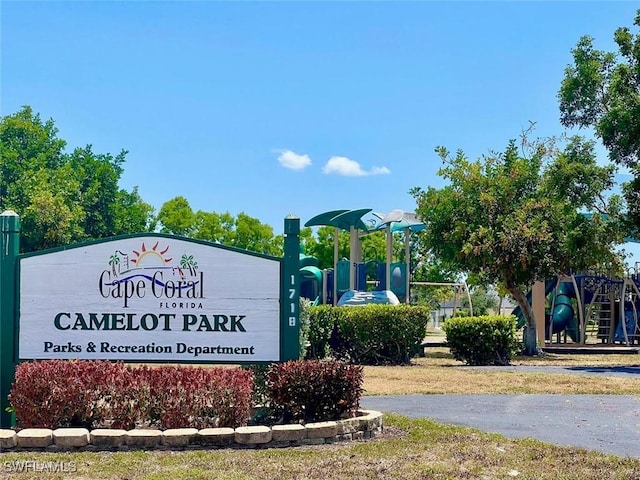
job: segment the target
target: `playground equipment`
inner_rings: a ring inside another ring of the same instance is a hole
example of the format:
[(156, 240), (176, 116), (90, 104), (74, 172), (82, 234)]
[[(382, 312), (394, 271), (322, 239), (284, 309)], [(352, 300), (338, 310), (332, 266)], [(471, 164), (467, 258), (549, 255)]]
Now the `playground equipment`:
[[(409, 263), (410, 233), (424, 228), (423, 224), (417, 220), (415, 214), (406, 213), (400, 210), (395, 210), (390, 214), (384, 215), (373, 212), (369, 207), (355, 210), (333, 210), (317, 215), (305, 223), (305, 226), (334, 226), (334, 268), (321, 271), (311, 258), (301, 253), (301, 281), (302, 295), (319, 303), (337, 305), (347, 292), (367, 292), (367, 284), (373, 282), (373, 290), (386, 292), (385, 294), (365, 295), (348, 294), (350, 298), (358, 298), (357, 302), (384, 303), (397, 303), (401, 302), (409, 303)], [(386, 263), (375, 261), (364, 262), (362, 257), (361, 236), (380, 230), (386, 231)], [(394, 262), (392, 260), (393, 233), (401, 230), (405, 232), (405, 240), (406, 262)], [(347, 230), (350, 234), (350, 259), (338, 259), (339, 246), (338, 239), (340, 230)], [(362, 218), (371, 212), (379, 221), (371, 228), (367, 227)]]
[[(412, 284), (439, 286), (456, 286), (461, 284), (411, 282), (410, 247), (410, 234), (423, 230), (425, 226), (414, 213), (394, 210), (388, 214), (377, 213), (368, 208), (352, 210), (333, 210), (317, 215), (305, 223), (305, 226), (334, 226), (334, 253), (333, 268), (320, 271), (316, 258), (300, 253), (301, 296), (313, 300), (316, 304), (347, 305), (358, 305), (368, 303), (410, 303), (410, 289)], [(383, 230), (386, 235), (386, 253), (384, 262), (373, 260), (363, 261), (361, 242), (362, 236)], [(394, 262), (392, 257), (393, 249), (393, 234), (402, 231), (404, 238), (405, 262)], [(350, 259), (338, 259), (339, 246), (338, 236), (340, 229), (350, 231)], [(372, 227), (367, 227), (362, 218), (369, 213), (378, 220)], [(471, 305), (468, 289), (464, 283), (468, 300)]]
[[(640, 308), (640, 273), (637, 265), (632, 273), (624, 277), (620, 277), (596, 273), (587, 273), (562, 276), (545, 282), (546, 311), (545, 316), (545, 342), (550, 343), (567, 343), (569, 338), (573, 343), (584, 345), (596, 343), (625, 345), (640, 344), (640, 326), (638, 320), (638, 312)], [(519, 307), (515, 307), (513, 314), (518, 318), (518, 327), (525, 324), (524, 317)], [(531, 302), (531, 291), (526, 297)]]

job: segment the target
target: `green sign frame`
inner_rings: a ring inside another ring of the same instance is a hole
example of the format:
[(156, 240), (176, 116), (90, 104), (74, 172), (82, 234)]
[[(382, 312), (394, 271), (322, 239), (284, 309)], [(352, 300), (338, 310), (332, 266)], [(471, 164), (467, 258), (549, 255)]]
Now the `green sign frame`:
[[(279, 362), (299, 359), (300, 354), (299, 253), (300, 219), (290, 214), (284, 220), (284, 254), (282, 258), (268, 256), (198, 240), (153, 233), (144, 233), (103, 239), (26, 254), (19, 254), (20, 228), (20, 218), (14, 211), (6, 211), (0, 215), (0, 428), (8, 428), (15, 425), (15, 420), (8, 410), (9, 405), (8, 398), (15, 374), (16, 367), (21, 358), (19, 350), (20, 316), (20, 260), (32, 257), (49, 255), (63, 250), (101, 243), (105, 243), (145, 236), (149, 237), (170, 238), (196, 243), (213, 248), (230, 250), (240, 254), (263, 257), (279, 262), (280, 279), (279, 284)], [(264, 363), (243, 361), (234, 362), (226, 361), (218, 362), (210, 360), (199, 360), (179, 361), (183, 363), (233, 363), (241, 364)], [(176, 360), (153, 360), (148, 363), (176, 363)]]

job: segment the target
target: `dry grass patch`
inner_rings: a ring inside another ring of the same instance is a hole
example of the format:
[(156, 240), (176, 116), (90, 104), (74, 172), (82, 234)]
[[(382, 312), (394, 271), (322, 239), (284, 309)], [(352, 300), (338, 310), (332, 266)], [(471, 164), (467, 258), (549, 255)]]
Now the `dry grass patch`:
[(637, 365), (638, 357), (634, 355), (549, 355), (538, 358), (517, 357), (513, 362), (514, 368), (507, 371), (491, 367), (475, 368), (468, 368), (451, 356), (446, 348), (429, 349), (425, 358), (416, 358), (411, 365), (402, 367), (388, 366), (364, 367), (364, 386), (366, 395), (429, 394), (499, 394), (503, 393), (522, 394), (640, 394), (640, 374), (638, 379), (602, 375), (572, 374), (555, 374), (518, 371), (519, 365), (576, 366), (626, 366)]

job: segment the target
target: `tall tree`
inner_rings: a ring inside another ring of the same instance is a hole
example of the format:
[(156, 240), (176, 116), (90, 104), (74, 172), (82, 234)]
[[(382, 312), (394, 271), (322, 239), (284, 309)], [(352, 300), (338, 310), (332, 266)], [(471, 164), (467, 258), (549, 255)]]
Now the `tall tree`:
[[(564, 75), (558, 95), (560, 106), (560, 117), (562, 124), (568, 127), (592, 127), (597, 137), (601, 139), (609, 154), (610, 159), (617, 164), (629, 167), (635, 178), (623, 186), (630, 220), (636, 231), (640, 225), (640, 35), (632, 33), (628, 27), (619, 27), (614, 34), (614, 40), (617, 45), (617, 52), (600, 51), (594, 47), (594, 39), (589, 36), (583, 36), (572, 51), (573, 63), (566, 67)], [(635, 27), (640, 27), (640, 9), (633, 22)]]
[(193, 237), (203, 240), (229, 245), (233, 245), (233, 232), (235, 221), (234, 217), (228, 212), (223, 213), (198, 211), (195, 215), (195, 221)]
[[(329, 268), (333, 268), (334, 256), (334, 236), (335, 228), (331, 226), (321, 226), (316, 230), (315, 242), (308, 244), (305, 253), (317, 258), (319, 262), (319, 268), (324, 269)], [(338, 258), (349, 258), (349, 233), (343, 230), (339, 230), (339, 254)]]
[(19, 112), (0, 118), (0, 210), (14, 209), (22, 217), (21, 240), (21, 251), (29, 251), (61, 245), (66, 243), (146, 230), (151, 227), (149, 206), (142, 201), (136, 191), (130, 193), (118, 187), (126, 152), (122, 152), (116, 156), (95, 153), (90, 146), (75, 149), (71, 154), (65, 152), (66, 142), (58, 137), (58, 131), (52, 119), (44, 121), (26, 105)]
[(165, 202), (162, 206), (157, 216), (161, 232), (182, 236), (188, 236), (193, 232), (195, 219), (195, 215), (188, 201), (185, 197), (179, 196)]
[(164, 203), (158, 215), (158, 219), (163, 232), (192, 237), (212, 242), (274, 256), (281, 256), (283, 251), (283, 235), (275, 236), (272, 227), (242, 212), (235, 217), (228, 212), (223, 213), (199, 211), (194, 213), (185, 197), (177, 197)]
[(156, 226), (155, 209), (149, 204), (142, 199), (138, 191), (138, 187), (134, 187), (131, 192), (121, 189), (117, 192), (115, 204), (115, 234), (118, 235), (142, 232), (150, 232), (154, 231)]
[(84, 223), (85, 213), (75, 196), (79, 190), (79, 182), (75, 179), (69, 165), (53, 170), (40, 169), (27, 176), (21, 177), (17, 182), (26, 194), (23, 202), (14, 204), (16, 210), (21, 216), (21, 249), (28, 252), (41, 249), (54, 247), (86, 238), (82, 227)]
[[(444, 164), (438, 173), (450, 183), (442, 188), (415, 188), (411, 191), (418, 204), (417, 213), (427, 225), (422, 239), (432, 252), (456, 270), (474, 274), (489, 284), (502, 284), (519, 304), (526, 320), (524, 354), (532, 355), (538, 352), (535, 319), (524, 292), (537, 280), (543, 280), (571, 270), (582, 270), (599, 263), (605, 256), (615, 260), (611, 246), (623, 240), (614, 216), (607, 219), (599, 213), (606, 210), (611, 215), (619, 212), (619, 201), (605, 202), (599, 194), (612, 185), (613, 167), (598, 167), (592, 144), (576, 137), (571, 140), (564, 150), (559, 151), (548, 141), (525, 143), (522, 155), (512, 140), (504, 151), (470, 162), (461, 150), (453, 157), (443, 146), (436, 149)], [(582, 210), (594, 212), (592, 216), (581, 215)]]
[(127, 152), (123, 151), (114, 157), (110, 154), (97, 154), (92, 151), (92, 146), (88, 145), (83, 148), (77, 148), (68, 156), (68, 161), (79, 183), (78, 200), (85, 213), (83, 228), (86, 238), (103, 238), (116, 234), (116, 215), (117, 203), (113, 200), (117, 197), (119, 190), (118, 183), (123, 170), (122, 166), (125, 160)]
[(250, 216), (241, 211), (236, 218), (235, 227), (234, 246), (240, 248), (270, 255), (281, 255), (282, 251), (283, 243), (278, 244), (275, 240), (272, 226), (261, 223), (258, 219)]
[(16, 113), (2, 118), (0, 122), (0, 169), (3, 173), (0, 177), (0, 207), (7, 208), (24, 200), (25, 191), (21, 191), (19, 183), (26, 176), (36, 171), (57, 169), (64, 164), (64, 150), (67, 142), (57, 137), (58, 132), (53, 120), (42, 121), (39, 114), (35, 114), (30, 106), (26, 106)]

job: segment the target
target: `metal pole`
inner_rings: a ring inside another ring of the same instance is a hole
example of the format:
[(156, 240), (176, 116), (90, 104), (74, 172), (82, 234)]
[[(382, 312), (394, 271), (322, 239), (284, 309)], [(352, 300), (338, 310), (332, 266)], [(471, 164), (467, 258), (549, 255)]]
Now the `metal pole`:
[(332, 304), (335, 306), (337, 303), (337, 283), (338, 279), (337, 276), (338, 270), (337, 265), (339, 253), (339, 228), (335, 226), (334, 231), (334, 259), (333, 266), (334, 264), (333, 283), (333, 295)]
[(406, 267), (405, 274), (406, 278), (405, 289), (405, 303), (410, 305), (410, 246), (410, 242), (411, 230), (407, 227), (405, 230), (405, 257)]
[(385, 290), (389, 291), (390, 289), (391, 261), (392, 263), (393, 245), (392, 236), (390, 222), (386, 226), (386, 257), (385, 280)]

